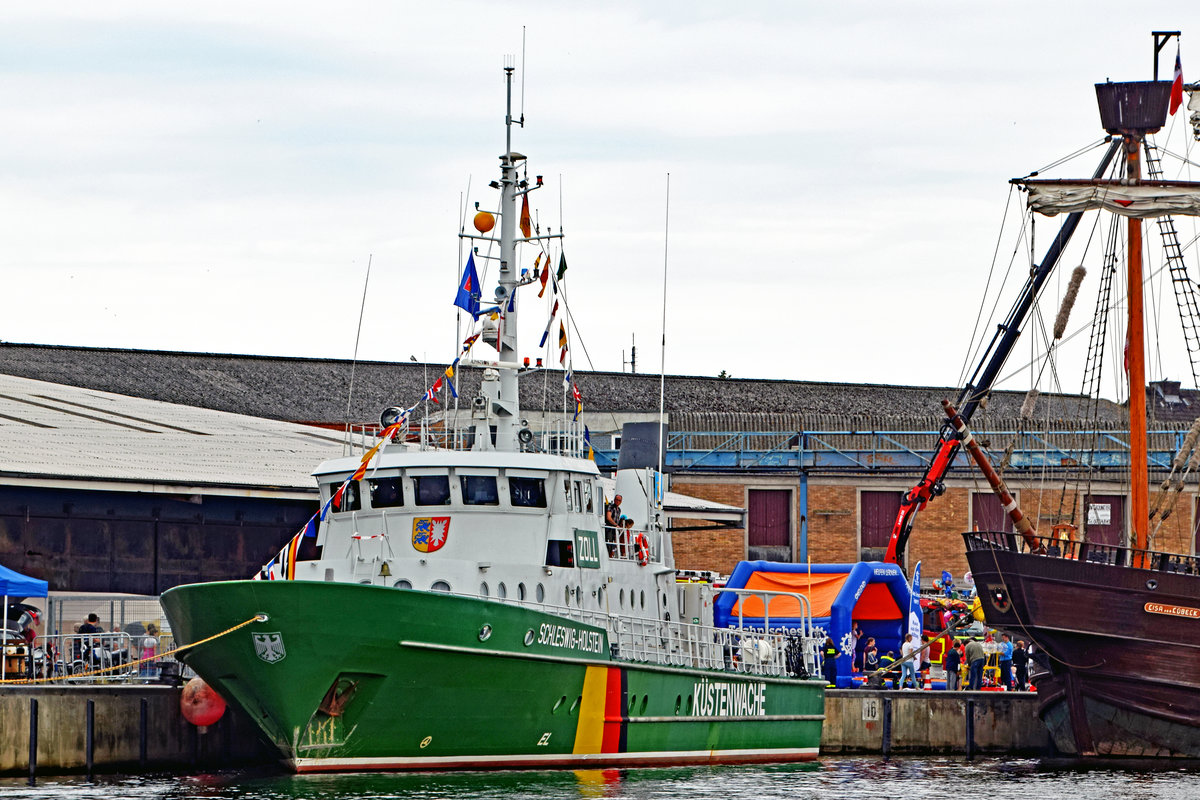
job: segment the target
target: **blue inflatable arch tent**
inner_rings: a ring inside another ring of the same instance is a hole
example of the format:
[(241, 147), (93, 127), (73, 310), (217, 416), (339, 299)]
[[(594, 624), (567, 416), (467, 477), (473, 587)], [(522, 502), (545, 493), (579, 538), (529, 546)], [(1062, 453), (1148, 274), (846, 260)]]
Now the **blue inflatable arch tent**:
[[(852, 686), (853, 622), (858, 622), (864, 637), (874, 637), (881, 656), (891, 649), (898, 659), (907, 625), (911, 596), (909, 584), (897, 565), (878, 562), (860, 562), (853, 564), (801, 564), (760, 561), (743, 561), (738, 564), (726, 584), (727, 588), (796, 593), (809, 599), (814, 626), (823, 630), (839, 647), (836, 684), (840, 689)], [(714, 603), (714, 621), (717, 626), (763, 629), (765, 611), (771, 631), (798, 629), (801, 621), (799, 603), (792, 597), (774, 597), (766, 610), (760, 597), (739, 597), (731, 592), (722, 592)]]

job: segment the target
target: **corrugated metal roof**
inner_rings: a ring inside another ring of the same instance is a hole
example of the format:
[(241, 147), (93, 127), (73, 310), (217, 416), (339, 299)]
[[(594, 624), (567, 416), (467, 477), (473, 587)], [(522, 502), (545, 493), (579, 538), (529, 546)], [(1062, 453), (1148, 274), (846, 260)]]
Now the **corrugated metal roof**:
[[(339, 426), (345, 421), (352, 366), (347, 360), (318, 359), (51, 346), (0, 342), (0, 373), (268, 418)], [(722, 378), (672, 375), (665, 378), (665, 403), (673, 430), (754, 430), (937, 429), (942, 426), (940, 399), (957, 397), (957, 388)], [(446, 365), (361, 361), (353, 365), (354, 387), (349, 419), (356, 423), (376, 421), (383, 407), (414, 403)], [(584, 412), (620, 415), (658, 410), (659, 375), (576, 371), (575, 377), (584, 398)], [(521, 407), (527, 411), (562, 408), (561, 371), (552, 370), (526, 376), (520, 383)], [(1006, 427), (1000, 420), (1016, 420), (1026, 393), (997, 390), (976, 419), (992, 418), (992, 427)], [(1039, 398), (1036, 419), (1078, 420), (1078, 398), (1072, 395), (1043, 395)], [(459, 369), (454, 379), (462, 397), (472, 397), (479, 386), (479, 369)], [(1120, 406), (1103, 400), (1096, 414), (1100, 420), (1123, 418)]]
[(341, 435), (307, 426), (74, 387), (0, 374), (0, 476), (29, 479), (112, 481), (173, 486), (206, 487), (273, 492), (316, 491), (311, 471), (322, 460), (343, 454)]

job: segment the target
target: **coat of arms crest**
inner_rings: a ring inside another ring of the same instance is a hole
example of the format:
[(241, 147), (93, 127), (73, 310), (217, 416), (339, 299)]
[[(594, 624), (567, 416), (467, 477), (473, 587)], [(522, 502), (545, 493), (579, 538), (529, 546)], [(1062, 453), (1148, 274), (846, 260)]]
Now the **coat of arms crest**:
[(433, 552), (443, 547), (448, 538), (450, 519), (449, 515), (439, 517), (417, 518), (413, 521), (412, 543), (415, 550), (421, 552)]
[(252, 634), (255, 650), (258, 657), (268, 663), (275, 663), (283, 659), (286, 655), (286, 651), (280, 632), (270, 632), (268, 633), (256, 633)]

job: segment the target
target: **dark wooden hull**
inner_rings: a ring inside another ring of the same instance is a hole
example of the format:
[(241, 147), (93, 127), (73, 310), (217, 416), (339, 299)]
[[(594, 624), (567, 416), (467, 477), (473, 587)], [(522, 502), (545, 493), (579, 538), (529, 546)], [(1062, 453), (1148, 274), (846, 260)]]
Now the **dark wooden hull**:
[(966, 536), (969, 561), (987, 622), (1035, 645), (1049, 657), (1049, 673), (1037, 681), (1040, 714), (1062, 753), (1081, 756), (1157, 758), (1200, 758), (1200, 574), (1195, 558), (1156, 555), (1155, 569), (1132, 566), (1137, 556), (1122, 548), (1096, 548), (1091, 553), (1077, 545), (1046, 555), (1025, 552), (1009, 534), (970, 533)]

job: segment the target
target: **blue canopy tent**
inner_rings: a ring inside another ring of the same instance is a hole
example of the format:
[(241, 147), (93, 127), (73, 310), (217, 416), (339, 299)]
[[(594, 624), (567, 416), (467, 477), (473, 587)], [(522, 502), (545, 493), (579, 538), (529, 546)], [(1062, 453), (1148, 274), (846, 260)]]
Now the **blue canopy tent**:
[[(0, 565), (0, 592), (4, 597), (3, 601), (4, 617), (3, 624), (0, 628), (7, 629), (9, 598), (46, 597), (48, 593), (48, 585), (47, 581), (29, 577)], [(5, 677), (7, 658), (0, 658), (0, 680)], [(6, 637), (6, 632), (0, 634)]]
[[(737, 565), (726, 584), (727, 588), (796, 593), (809, 599), (813, 625), (823, 629), (840, 648), (836, 660), (838, 689), (852, 686), (853, 639), (850, 632), (853, 623), (858, 621), (864, 636), (876, 638), (880, 653), (892, 650), (898, 654), (906, 631), (912, 595), (910, 586), (897, 565), (874, 562), (831, 564), (801, 564), (760, 561), (743, 561)], [(761, 600), (752, 596), (740, 599), (732, 593), (721, 593), (714, 602), (714, 621), (717, 626), (763, 628), (765, 611)], [(770, 603), (769, 623), (773, 630), (798, 627), (800, 607), (796, 600), (783, 595)]]
[(48, 585), (47, 581), (29, 577), (0, 565), (0, 592), (5, 598), (5, 608), (9, 597), (19, 598), (30, 597), (46, 597), (48, 593)]

